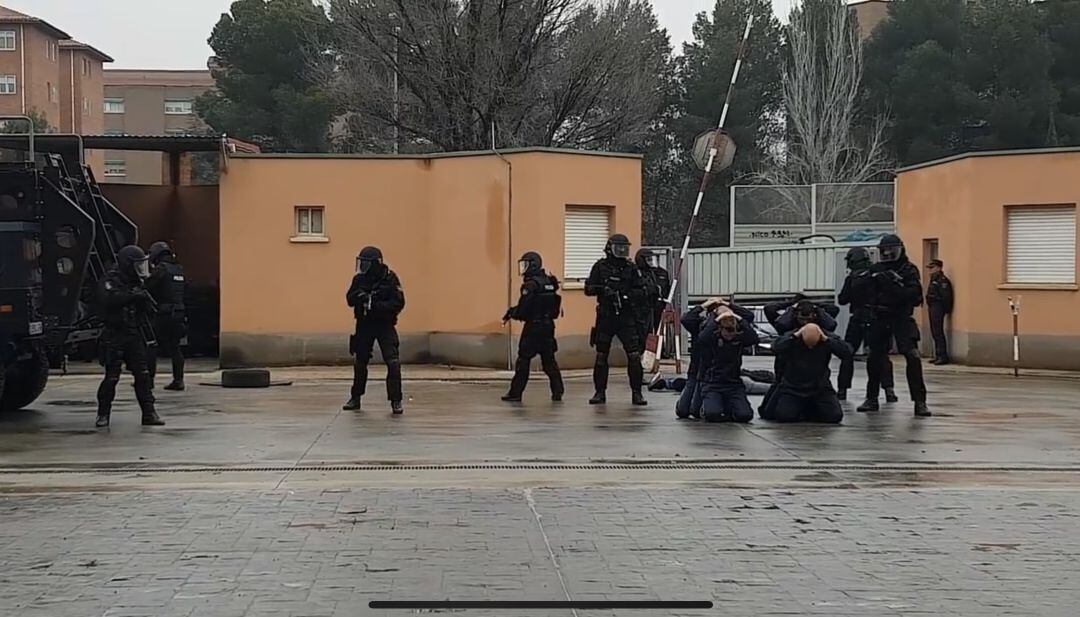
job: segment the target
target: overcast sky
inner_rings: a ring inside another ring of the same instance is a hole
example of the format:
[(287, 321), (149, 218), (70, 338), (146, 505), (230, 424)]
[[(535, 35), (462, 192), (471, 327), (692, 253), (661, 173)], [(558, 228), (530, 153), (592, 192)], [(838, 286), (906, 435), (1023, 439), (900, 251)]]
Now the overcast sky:
[[(175, 69), (203, 69), (211, 52), (206, 41), (213, 26), (231, 4), (230, 0), (1, 0), (0, 5), (45, 19), (75, 38), (98, 48), (117, 59), (112, 68)], [(694, 14), (713, 7), (715, 0), (652, 0), (662, 25), (669, 30), (675, 50), (681, 50), (681, 42), (690, 37)], [(786, 16), (792, 0), (772, 0), (778, 15)]]

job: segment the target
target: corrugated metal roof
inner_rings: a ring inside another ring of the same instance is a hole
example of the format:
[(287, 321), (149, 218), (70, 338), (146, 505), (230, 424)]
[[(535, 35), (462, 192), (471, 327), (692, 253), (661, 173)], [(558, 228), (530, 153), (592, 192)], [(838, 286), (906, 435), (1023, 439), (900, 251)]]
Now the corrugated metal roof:
[[(140, 136), (118, 135), (91, 135), (77, 136), (66, 134), (37, 134), (35, 138), (35, 146), (39, 151), (60, 152), (70, 152), (77, 149), (80, 141), (84, 149), (101, 150), (152, 151), (172, 153), (195, 152), (217, 152), (222, 148), (222, 138), (214, 136)], [(29, 140), (25, 134), (0, 134), (0, 147), (16, 149), (27, 149)], [(226, 138), (230, 150), (243, 151), (256, 147), (249, 144)]]

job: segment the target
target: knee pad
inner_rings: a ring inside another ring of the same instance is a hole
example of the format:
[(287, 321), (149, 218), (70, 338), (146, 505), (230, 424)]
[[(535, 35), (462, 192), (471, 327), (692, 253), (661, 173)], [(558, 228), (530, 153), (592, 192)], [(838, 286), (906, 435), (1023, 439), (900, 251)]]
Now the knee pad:
[(640, 366), (641, 362), (642, 354), (638, 352), (630, 352), (627, 354), (628, 360), (633, 367), (635, 365)]
[(921, 357), (918, 352), (919, 351), (913, 350), (903, 353), (904, 357), (910, 362), (921, 362)]
[(114, 377), (108, 375), (103, 379), (102, 386), (109, 387), (114, 387), (121, 381), (119, 376)]
[(595, 366), (600, 367), (608, 367), (608, 353), (598, 351), (596, 355), (595, 362)]
[(385, 361), (388, 372), (400, 371), (401, 367), (400, 359), (393, 358)]

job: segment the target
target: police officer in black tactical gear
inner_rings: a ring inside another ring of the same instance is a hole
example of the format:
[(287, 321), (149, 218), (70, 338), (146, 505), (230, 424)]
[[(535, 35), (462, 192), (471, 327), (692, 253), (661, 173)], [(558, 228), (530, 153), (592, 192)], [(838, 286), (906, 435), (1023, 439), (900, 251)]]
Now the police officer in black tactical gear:
[(124, 364), (133, 375), (136, 398), (142, 412), (142, 425), (158, 426), (165, 425), (156, 412), (149, 366), (149, 344), (153, 339), (151, 323), (156, 313), (155, 302), (142, 282), (150, 276), (148, 257), (141, 248), (132, 245), (122, 248), (117, 254), (117, 261), (98, 285), (99, 304), (104, 326), (99, 342), (105, 374), (97, 393), (98, 407), (96, 426), (100, 428), (109, 426), (115, 392)]
[(555, 320), (560, 316), (561, 298), (558, 293), (559, 281), (543, 269), (541, 256), (534, 252), (526, 252), (519, 261), (519, 271), (524, 280), (517, 305), (508, 309), (503, 319), (504, 324), (512, 318), (525, 324), (519, 340), (518, 356), (509, 391), (501, 400), (509, 402), (520, 402), (529, 378), (531, 361), (536, 355), (540, 356), (543, 369), (550, 382), (552, 401), (561, 401), (565, 390), (560, 370), (556, 360), (557, 344), (555, 333)]
[(671, 288), (670, 274), (663, 268), (658, 265), (658, 259), (655, 253), (646, 249), (639, 249), (635, 255), (635, 264), (640, 272), (646, 287), (646, 294), (645, 301), (640, 309), (639, 322), (639, 328), (641, 332), (641, 340), (644, 341), (648, 334), (656, 331), (660, 324), (667, 305), (666, 300)]
[(870, 352), (867, 364), (869, 379), (866, 401), (857, 410), (861, 412), (873, 412), (879, 409), (878, 397), (887, 355), (894, 339), (899, 353), (905, 357), (908, 386), (914, 403), (914, 414), (919, 417), (932, 416), (926, 402), (926, 392), (921, 361), (917, 347), (920, 337), (919, 329), (913, 317), (914, 309), (923, 303), (923, 293), (918, 268), (909, 260), (903, 243), (897, 235), (884, 235), (879, 244), (880, 262), (872, 266), (871, 273), (874, 284), (871, 306), (872, 318), (868, 340)]
[[(157, 242), (150, 246), (149, 255), (151, 273), (146, 285), (157, 304), (157, 314), (154, 321), (154, 329), (158, 343), (158, 349), (170, 358), (172, 363), (172, 382), (165, 386), (164, 390), (177, 391), (184, 391), (184, 358), (180, 343), (186, 333), (186, 324), (184, 298), (185, 284), (184, 269), (169, 246), (166, 242)], [(151, 353), (150, 368), (151, 379), (156, 378), (158, 353)]]
[(945, 317), (953, 312), (954, 294), (952, 283), (943, 271), (943, 261), (934, 258), (928, 265), (930, 273), (930, 280), (926, 294), (926, 299), (935, 351), (935, 358), (931, 363), (935, 365), (945, 365), (950, 363), (947, 338), (945, 331)]
[[(838, 396), (841, 401), (846, 400), (847, 391), (851, 388), (854, 372), (854, 356), (863, 344), (867, 343), (873, 316), (870, 306), (874, 300), (875, 284), (872, 275), (870, 254), (865, 247), (852, 247), (845, 258), (849, 271), (838, 298), (838, 304), (850, 306), (850, 315), (844, 339), (851, 348), (853, 354), (842, 357), (838, 379)], [(898, 401), (894, 388), (893, 366), (887, 354), (884, 360), (884, 367), (881, 373), (881, 383), (884, 388), (887, 402), (893, 403)]]
[(386, 387), (393, 414), (398, 415), (403, 414), (400, 354), (400, 344), (396, 326), (399, 315), (405, 307), (405, 298), (401, 284), (396, 274), (384, 264), (382, 252), (378, 248), (367, 246), (358, 254), (356, 272), (346, 296), (347, 303), (353, 310), (356, 321), (355, 333), (350, 339), (350, 351), (354, 356), (354, 377), (350, 400), (343, 406), (344, 410), (355, 411), (361, 409), (361, 400), (366, 391), (368, 368), (376, 341), (379, 346), (387, 370)]
[(642, 342), (639, 333), (639, 309), (646, 301), (646, 287), (639, 270), (630, 259), (630, 243), (627, 237), (617, 233), (609, 239), (605, 248), (606, 256), (594, 265), (585, 283), (585, 295), (597, 298), (597, 315), (590, 342), (596, 350), (594, 373), (595, 396), (588, 402), (595, 405), (605, 403), (609, 368), (608, 358), (613, 340), (618, 337), (627, 355), (628, 369), (633, 405), (647, 405), (642, 393), (643, 381), (643, 368), (641, 364)]

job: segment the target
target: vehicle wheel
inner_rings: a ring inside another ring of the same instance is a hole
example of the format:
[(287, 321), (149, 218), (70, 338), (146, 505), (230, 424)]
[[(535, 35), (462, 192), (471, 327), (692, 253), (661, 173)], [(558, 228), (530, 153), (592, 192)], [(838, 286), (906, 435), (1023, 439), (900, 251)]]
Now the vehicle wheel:
[(34, 402), (44, 390), (49, 376), (49, 358), (43, 344), (34, 341), (29, 349), (31, 356), (7, 366), (4, 372), (2, 394), (0, 394), (0, 411), (12, 411), (24, 408)]
[(270, 372), (266, 369), (231, 369), (222, 371), (221, 378), (221, 386), (227, 388), (266, 388), (270, 386)]

